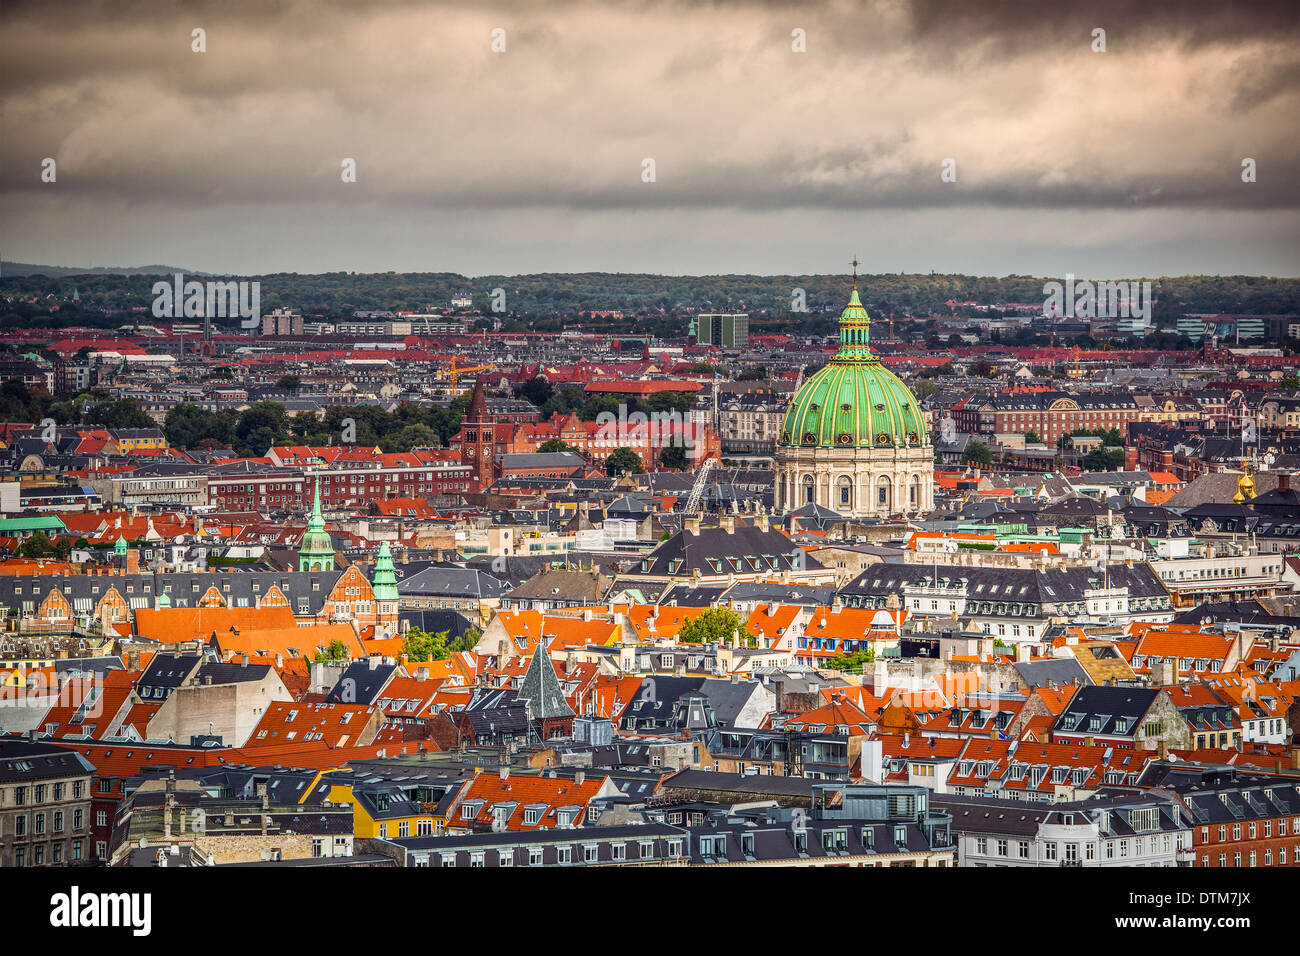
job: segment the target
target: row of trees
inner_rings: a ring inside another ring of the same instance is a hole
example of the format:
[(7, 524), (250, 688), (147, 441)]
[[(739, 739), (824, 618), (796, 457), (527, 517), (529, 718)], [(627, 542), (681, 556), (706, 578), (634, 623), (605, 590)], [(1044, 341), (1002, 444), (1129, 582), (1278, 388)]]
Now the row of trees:
[[(261, 282), (263, 309), (273, 309), (283, 301), (312, 314), (343, 318), (355, 309), (421, 310), (448, 302), (452, 295), (470, 292), (475, 308), (492, 317), (493, 289), (504, 290), (507, 313), (524, 324), (545, 322), (548, 318), (616, 309), (672, 324), (684, 333), (687, 310), (749, 312), (755, 316), (782, 316), (798, 322), (843, 308), (847, 281), (843, 274), (767, 276), (747, 275), (678, 276), (590, 273), (468, 277), (449, 273), (338, 273), (310, 275), (288, 273), (233, 277)], [(40, 313), (59, 325), (92, 324), (94, 315), (152, 305), (155, 275), (6, 275), (0, 282), (0, 293), (10, 299), (0, 324), (33, 325)], [(1045, 283), (1062, 277), (1007, 276), (1003, 277), (899, 273), (859, 277), (867, 308), (875, 316), (949, 314), (948, 300), (994, 303), (1043, 301)], [(1232, 313), (1283, 314), (1300, 310), (1300, 279), (1256, 276), (1184, 276), (1151, 278), (1157, 320), (1176, 313)], [(802, 290), (808, 313), (794, 313), (795, 289)], [(607, 323), (636, 328), (632, 320), (604, 319)], [(105, 317), (114, 325), (121, 324), (121, 315)], [(80, 302), (71, 302), (73, 288), (79, 291)], [(58, 304), (60, 312), (50, 314), (50, 304)]]
[(646, 414), (685, 413), (691, 408), (692, 400), (685, 394), (665, 391), (642, 397), (634, 396), (588, 395), (578, 385), (566, 384), (557, 388), (544, 378), (537, 376), (513, 388), (514, 397), (526, 400), (540, 409), (542, 420), (548, 419), (555, 413), (566, 415), (575, 413), (582, 421), (595, 422), (602, 413), (618, 415), (622, 406), (627, 414), (640, 413)]
[(84, 425), (111, 429), (156, 427), (154, 421), (136, 399), (112, 399), (107, 391), (98, 388), (89, 390), (71, 398), (55, 400), (42, 388), (32, 388), (16, 378), (0, 383), (0, 421), (37, 423), (46, 418), (52, 419), (59, 425)]
[(417, 447), (444, 447), (458, 431), (470, 397), (466, 395), (454, 399), (447, 408), (404, 403), (391, 413), (375, 405), (331, 406), (321, 418), (306, 410), (290, 417), (281, 403), (261, 400), (241, 413), (230, 410), (215, 412), (190, 403), (174, 406), (167, 415), (162, 429), (169, 443), (180, 448), (230, 447), (240, 456), (262, 455), (272, 445), (287, 444), (323, 445), (344, 443), (379, 447), (386, 453), (407, 451)]

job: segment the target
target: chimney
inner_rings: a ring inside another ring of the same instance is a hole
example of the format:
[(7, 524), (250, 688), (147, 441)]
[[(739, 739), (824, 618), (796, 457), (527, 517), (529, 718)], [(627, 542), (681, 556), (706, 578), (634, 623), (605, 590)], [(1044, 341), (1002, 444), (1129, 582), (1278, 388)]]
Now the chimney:
[(700, 532), (700, 518), (686, 518), (683, 523), (683, 527), (687, 533), (694, 536), (698, 536)]
[(731, 515), (727, 515), (719, 518), (719, 526), (728, 534), (734, 534), (735, 530), (735, 517)]
[(580, 785), (584, 783), (585, 779), (585, 772), (582, 770), (578, 770), (575, 772), (574, 781), (575, 785)]
[(1028, 643), (1019, 643), (1016, 647), (1016, 661), (1019, 663), (1027, 663), (1030, 659), (1030, 647)]
[(499, 768), (499, 776), (500, 780), (505, 781), (509, 778), (511, 770), (510, 765), (506, 765)]
[(249, 665), (249, 655), (243, 654), (241, 657), (241, 668), (247, 668)]
[(756, 524), (760, 531), (765, 532), (770, 531), (770, 521), (769, 516), (765, 513), (758, 515)]
[(1285, 493), (1289, 492), (1290, 475), (1287, 473), (1278, 473), (1277, 493)]
[(284, 663), (282, 654), (277, 652), (274, 659), (275, 661), (275, 665), (277, 669), (282, 668)]

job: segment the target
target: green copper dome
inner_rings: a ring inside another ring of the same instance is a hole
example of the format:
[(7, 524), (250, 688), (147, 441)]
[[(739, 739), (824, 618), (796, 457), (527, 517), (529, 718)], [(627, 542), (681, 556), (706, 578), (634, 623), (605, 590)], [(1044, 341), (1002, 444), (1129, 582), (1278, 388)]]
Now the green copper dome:
[(923, 414), (914, 395), (897, 376), (884, 367), (869, 347), (869, 316), (860, 302), (855, 282), (851, 297), (840, 318), (840, 348), (837, 354), (800, 387), (787, 409), (778, 444), (789, 447), (868, 447), (879, 448), (912, 447), (929, 443)]

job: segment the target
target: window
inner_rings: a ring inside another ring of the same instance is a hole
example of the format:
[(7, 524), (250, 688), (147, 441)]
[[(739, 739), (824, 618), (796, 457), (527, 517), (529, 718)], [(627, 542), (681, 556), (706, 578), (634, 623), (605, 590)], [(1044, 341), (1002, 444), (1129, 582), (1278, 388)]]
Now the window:
[(1044, 843), (1044, 858), (1051, 861), (1057, 860), (1058, 856), (1058, 844), (1054, 842)]
[(584, 862), (596, 862), (598, 859), (598, 844), (587, 844), (583, 846)]
[(1018, 858), (1023, 859), (1029, 859), (1030, 852), (1029, 854), (1030, 844), (1026, 841), (1018, 841)]
[(566, 865), (571, 863), (571, 847), (563, 846), (565, 847), (557, 847), (556, 853), (557, 859), (557, 863)]

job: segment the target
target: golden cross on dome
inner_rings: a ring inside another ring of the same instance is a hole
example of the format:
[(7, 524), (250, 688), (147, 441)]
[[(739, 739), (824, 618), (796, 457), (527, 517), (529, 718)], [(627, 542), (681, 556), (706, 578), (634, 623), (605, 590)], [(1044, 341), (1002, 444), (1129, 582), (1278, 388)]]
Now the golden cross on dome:
[(857, 268), (860, 264), (856, 257), (852, 260), (853, 274), (853, 288), (856, 289), (857, 272)]

